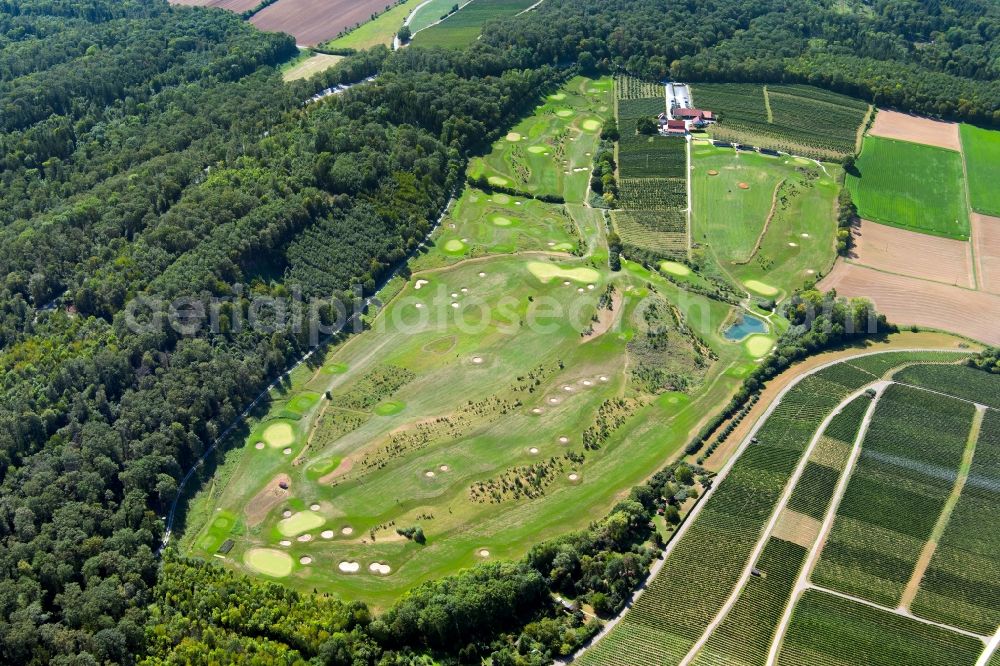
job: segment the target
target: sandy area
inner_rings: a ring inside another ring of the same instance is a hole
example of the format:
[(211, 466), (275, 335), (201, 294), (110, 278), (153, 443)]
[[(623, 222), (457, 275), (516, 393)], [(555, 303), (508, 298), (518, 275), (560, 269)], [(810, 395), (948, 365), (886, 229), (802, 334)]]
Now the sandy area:
[(284, 32), (294, 35), (297, 44), (311, 46), (334, 38), (343, 29), (368, 20), (372, 12), (385, 10), (386, 0), (280, 0), (252, 16), (251, 22), (263, 31)]
[(971, 239), (975, 250), (976, 260), (976, 267), (979, 277), (979, 288), (993, 293), (1000, 293), (1000, 218), (988, 216), (976, 213), (970, 213), (971, 227)]
[(851, 262), (882, 270), (964, 287), (975, 288), (973, 276), (970, 243), (938, 237), (863, 220), (855, 236), (855, 247), (852, 252)]
[(786, 508), (782, 512), (772, 532), (772, 536), (787, 541), (797, 544), (805, 548), (810, 548), (819, 534), (821, 523), (810, 516)]
[(290, 490), (280, 487), (282, 483), (290, 487), (291, 480), (289, 475), (282, 473), (273, 478), (267, 485), (249, 501), (245, 508), (248, 526), (253, 527), (260, 523), (273, 508), (289, 497)]
[(849, 297), (867, 297), (890, 321), (899, 325), (915, 325), (957, 333), (993, 345), (1000, 344), (1000, 295), (991, 294), (882, 272), (866, 267), (838, 261), (832, 271), (819, 285), (822, 290), (836, 289), (839, 295)]
[(617, 321), (622, 309), (623, 296), (619, 289), (615, 289), (612, 294), (611, 303), (611, 308), (601, 308), (597, 313), (598, 320), (592, 323), (591, 332), (581, 337), (581, 342), (585, 342), (602, 335), (608, 331)]
[(955, 123), (945, 122), (889, 110), (879, 109), (874, 122), (869, 132), (872, 135), (942, 147), (960, 151), (959, 125)]

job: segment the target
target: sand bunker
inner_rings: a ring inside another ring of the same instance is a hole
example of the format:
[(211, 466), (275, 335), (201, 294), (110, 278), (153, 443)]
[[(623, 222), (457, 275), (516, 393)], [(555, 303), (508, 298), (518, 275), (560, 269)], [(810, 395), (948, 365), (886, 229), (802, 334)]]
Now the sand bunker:
[(279, 522), (277, 526), (280, 533), (284, 536), (293, 536), (321, 526), (325, 521), (323, 517), (318, 514), (311, 511), (301, 511)]
[(483, 362), (483, 358), (479, 356), (474, 356), (471, 360), (473, 364), (482, 364)]
[(418, 279), (415, 283), (414, 288), (418, 290), (422, 288), (424, 285), (428, 284), (428, 280), (422, 279)]
[(442, 472), (448, 472), (450, 469), (451, 468), (447, 465), (440, 465), (439, 470)]
[(584, 379), (581, 383), (585, 386), (589, 386), (588, 387), (593, 385), (593, 383), (592, 381), (588, 379)]
[(286, 447), (294, 442), (294, 431), (292, 427), (289, 423), (279, 422), (269, 426), (262, 432), (262, 438), (271, 448), (281, 448)]
[(522, 137), (519, 133), (515, 132), (509, 132), (506, 136), (506, 140), (512, 142), (516, 142), (520, 141)]
[(531, 411), (532, 414), (539, 415), (543, 413), (543, 409), (535, 407)]
[(292, 449), (290, 448), (287, 448), (283, 449), (283, 454), (285, 455), (289, 455), (292, 453)]
[(288, 518), (292, 516), (293, 512), (290, 510), (284, 510), (282, 514), (283, 518)]
[(549, 403), (554, 405), (559, 404), (560, 400), (560, 399), (556, 397), (552, 397), (548, 399)]
[(748, 289), (761, 295), (768, 297), (777, 295), (780, 291), (775, 287), (757, 280), (745, 280), (743, 283)]
[(788, 245), (790, 247), (798, 247), (798, 244), (794, 242), (789, 242)]
[(457, 309), (461, 306), (460, 305), (458, 302), (452, 302), (451, 305), (452, 308)]
[(532, 447), (528, 449), (529, 453), (533, 455), (537, 455), (539, 453), (539, 449), (536, 447)]
[(490, 557), (490, 551), (486, 549), (480, 549), (477, 553), (479, 557), (486, 558)]
[(302, 542), (308, 542), (312, 541), (313, 538), (311, 534), (304, 534), (297, 537), (297, 541)]
[(279, 540), (279, 545), (286, 547), (292, 546), (292, 542), (289, 540), (281, 540), (280, 542)]
[(478, 275), (478, 277), (482, 278), (486, 277), (486, 273), (484, 272), (479, 272)]
[(660, 270), (666, 273), (678, 276), (686, 276), (691, 273), (691, 269), (687, 266), (679, 262), (667, 261), (660, 262)]
[(570, 385), (563, 385), (562, 389), (567, 392), (569, 392), (573, 390), (573, 387)]
[(333, 530), (325, 530), (321, 532), (320, 536), (324, 539), (332, 539), (334, 535), (334, 534)]
[(803, 238), (808, 238), (811, 236), (807, 233), (802, 233), (799, 235)]
[(414, 307), (418, 309), (422, 309), (424, 306), (424, 304), (420, 303), (416, 303)]
[(563, 444), (567, 444), (569, 442), (569, 438), (565, 436), (560, 436), (558, 439), (559, 443)]
[(360, 564), (357, 562), (341, 561), (338, 565), (339, 570), (344, 573), (357, 573), (360, 569)]
[(555, 279), (565, 279), (567, 283), (571, 280), (584, 283), (595, 282), (599, 279), (600, 275), (597, 270), (587, 267), (563, 268), (553, 263), (536, 261), (530, 261), (527, 266), (529, 271), (545, 285)]
[(304, 565), (308, 565), (312, 563), (312, 558), (309, 556), (302, 556), (299, 560), (300, 564)]
[(341, 530), (341, 534), (345, 536), (349, 536), (353, 534), (354, 531), (352, 527), (348, 526), (344, 526)]
[(598, 120), (589, 119), (583, 121), (581, 125), (584, 130), (593, 132), (598, 130), (601, 128), (601, 124)]
[(274, 577), (283, 577), (289, 575), (292, 571), (294, 563), (290, 555), (282, 551), (270, 548), (252, 548), (245, 553), (244, 562), (247, 566), (259, 573)]
[(263, 441), (260, 441), (255, 444), (255, 449), (259, 450), (264, 449), (266, 445)]
[(388, 565), (376, 562), (374, 562), (369, 565), (369, 572), (380, 575), (388, 575), (391, 571), (391, 567)]
[(320, 505), (315, 503), (310, 505), (310, 510), (315, 512), (320, 510)]
[(433, 478), (435, 477), (435, 473), (432, 471), (426, 471), (424, 474), (425, 477), (429, 478)]
[(750, 188), (749, 184), (748, 184), (744, 182), (737, 183), (739, 188), (744, 190), (748, 190)]
[(608, 377), (603, 375), (599, 377), (599, 381), (603, 382), (607, 382), (608, 381)]
[(571, 481), (576, 481), (579, 479), (579, 475), (576, 473), (572, 473), (568, 475), (568, 479)]
[(587, 286), (587, 290), (594, 290), (596, 287), (596, 285), (592, 284), (588, 284)]
[(709, 176), (716, 176), (720, 173), (716, 170), (712, 169), (707, 172)]

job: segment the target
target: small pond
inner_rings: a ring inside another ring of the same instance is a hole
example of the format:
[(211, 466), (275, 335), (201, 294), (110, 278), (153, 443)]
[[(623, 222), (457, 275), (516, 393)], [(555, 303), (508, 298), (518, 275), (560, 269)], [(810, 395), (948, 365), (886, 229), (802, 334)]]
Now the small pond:
[(755, 316), (748, 314), (743, 314), (740, 318), (723, 332), (724, 337), (730, 341), (737, 342), (742, 340), (750, 335), (758, 333), (765, 333), (769, 330), (765, 321)]

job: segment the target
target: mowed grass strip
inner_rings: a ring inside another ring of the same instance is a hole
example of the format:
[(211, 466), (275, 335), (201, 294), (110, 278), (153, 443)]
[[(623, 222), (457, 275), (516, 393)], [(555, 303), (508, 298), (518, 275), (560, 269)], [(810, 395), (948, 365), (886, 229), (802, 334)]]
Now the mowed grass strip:
[(1000, 216), (1000, 131), (987, 130), (963, 123), (960, 127), (960, 133), (967, 174), (970, 205), (974, 211), (989, 215)]
[(882, 223), (949, 238), (967, 240), (969, 236), (969, 220), (965, 202), (961, 157), (956, 151), (879, 137), (867, 136), (855, 167), (847, 176), (847, 185), (862, 217)]

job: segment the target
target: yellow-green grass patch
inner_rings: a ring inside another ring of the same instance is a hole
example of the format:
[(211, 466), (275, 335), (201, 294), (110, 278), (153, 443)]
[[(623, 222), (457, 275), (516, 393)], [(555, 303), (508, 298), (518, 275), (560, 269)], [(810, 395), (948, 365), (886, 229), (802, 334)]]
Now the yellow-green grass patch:
[(452, 239), (445, 242), (443, 248), (445, 252), (457, 254), (462, 253), (466, 250), (466, 245), (461, 241), (456, 239)]
[(495, 215), (491, 217), (492, 223), (497, 226), (505, 227), (510, 226), (513, 224), (513, 220), (505, 216)]
[(504, 177), (500, 176), (489, 176), (487, 180), (490, 185), (501, 187), (505, 187), (511, 185), (510, 180)]
[(313, 55), (297, 63), (283, 72), (282, 77), (285, 82), (290, 81), (308, 78), (333, 66), (338, 62), (344, 59), (344, 56), (315, 53)]
[(340, 465), (342, 458), (336, 456), (317, 461), (307, 468), (307, 473), (310, 478), (317, 478), (325, 475), (335, 470)]
[(552, 246), (552, 250), (559, 252), (572, 252), (575, 247), (572, 243), (566, 242), (557, 243)]
[(601, 122), (593, 119), (587, 119), (582, 122), (582, 128), (587, 131), (598, 131), (601, 127)]
[(322, 370), (325, 374), (341, 374), (345, 373), (348, 369), (347, 365), (343, 363), (331, 363), (324, 366)]
[(295, 442), (295, 435), (294, 430), (291, 424), (284, 422), (276, 422), (266, 427), (262, 434), (262, 439), (272, 448), (281, 448), (289, 446)]
[(762, 281), (750, 279), (743, 282), (744, 286), (755, 293), (768, 297), (776, 296), (779, 292), (777, 288)]
[(774, 344), (774, 340), (770, 337), (765, 335), (757, 334), (749, 337), (744, 343), (747, 352), (752, 356), (756, 358), (764, 355), (770, 351)]
[(587, 267), (564, 268), (552, 263), (536, 261), (528, 262), (528, 270), (545, 285), (555, 279), (571, 280), (580, 283), (591, 283), (595, 282), (600, 278), (600, 274), (597, 270)]
[(663, 261), (660, 265), (661, 270), (667, 273), (678, 276), (685, 276), (690, 275), (691, 269), (687, 266), (679, 262), (667, 261)]
[(564, 118), (568, 118), (574, 116), (574, 111), (571, 109), (559, 109), (554, 113), (559, 117)]
[(541, 145), (534, 145), (527, 148), (528, 152), (535, 154), (544, 154), (550, 150), (549, 146)]
[(512, 142), (519, 142), (522, 138), (521, 134), (514, 132), (509, 132), (506, 136), (506, 140)]
[(556, 93), (548, 96), (548, 100), (553, 101), (561, 101), (566, 99), (566, 93)]
[(289, 575), (293, 568), (293, 558), (287, 553), (276, 549), (266, 548), (253, 548), (244, 553), (244, 563), (255, 571), (273, 577), (284, 577)]
[(397, 414), (403, 411), (405, 407), (405, 403), (398, 401), (387, 401), (375, 407), (374, 411), (376, 415), (387, 416)]
[(278, 522), (277, 526), (278, 530), (283, 536), (290, 537), (295, 536), (319, 527), (325, 523), (325, 519), (320, 515), (312, 511), (300, 511)]

